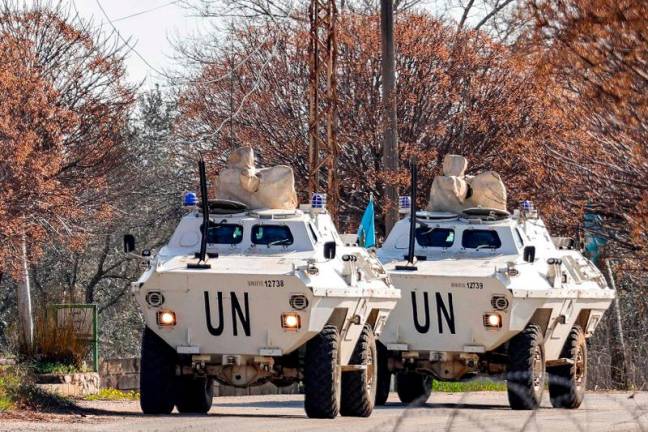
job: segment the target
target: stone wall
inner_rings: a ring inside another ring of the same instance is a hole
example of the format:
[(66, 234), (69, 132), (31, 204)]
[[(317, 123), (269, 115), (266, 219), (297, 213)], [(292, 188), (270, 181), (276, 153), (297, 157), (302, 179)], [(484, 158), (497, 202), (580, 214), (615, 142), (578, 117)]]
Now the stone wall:
[(113, 388), (126, 391), (131, 390), (138, 390), (139, 386), (140, 358), (126, 358), (124, 359), (113, 359), (103, 360), (100, 364), (99, 373), (101, 380), (101, 388)]
[(37, 375), (37, 386), (46, 391), (59, 394), (63, 396), (80, 397), (98, 393), (100, 386), (100, 378), (98, 373), (91, 372), (85, 373), (55, 374), (41, 374)]
[[(125, 391), (134, 390), (139, 390), (139, 382), (140, 358), (127, 358), (125, 359), (110, 359), (102, 361), (100, 366), (99, 373), (101, 380), (101, 387), (113, 388)], [(217, 383), (214, 386), (214, 396), (241, 396), (254, 395), (277, 394), (293, 394), (300, 393), (299, 385), (295, 384), (284, 387), (277, 387), (273, 384), (269, 383), (259, 386), (244, 388), (239, 388), (221, 385)]]

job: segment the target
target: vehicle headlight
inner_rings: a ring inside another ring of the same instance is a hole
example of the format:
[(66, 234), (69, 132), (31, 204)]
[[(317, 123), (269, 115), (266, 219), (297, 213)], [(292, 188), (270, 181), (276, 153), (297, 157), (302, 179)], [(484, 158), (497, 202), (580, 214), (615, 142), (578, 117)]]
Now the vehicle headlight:
[(483, 315), (483, 326), (489, 329), (498, 329), (502, 327), (502, 319), (500, 314), (496, 313), (487, 313)]
[(157, 322), (159, 326), (167, 327), (176, 325), (176, 316), (175, 312), (169, 310), (157, 311)]
[(281, 322), (282, 328), (289, 330), (298, 330), (301, 326), (301, 319), (299, 314), (290, 312), (288, 313), (283, 313), (281, 316)]

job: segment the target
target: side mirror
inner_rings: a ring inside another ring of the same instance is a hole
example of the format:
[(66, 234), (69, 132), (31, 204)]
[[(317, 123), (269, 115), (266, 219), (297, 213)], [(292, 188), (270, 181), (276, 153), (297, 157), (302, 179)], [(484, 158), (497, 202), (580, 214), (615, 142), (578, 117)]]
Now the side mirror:
[(336, 255), (336, 242), (334, 241), (324, 242), (324, 257), (327, 259), (334, 259)]
[(123, 243), (124, 253), (130, 253), (134, 251), (135, 249), (135, 237), (131, 234), (125, 234), (123, 238)]
[(535, 261), (536, 250), (535, 246), (526, 246), (523, 251), (523, 257), (524, 261), (531, 263)]

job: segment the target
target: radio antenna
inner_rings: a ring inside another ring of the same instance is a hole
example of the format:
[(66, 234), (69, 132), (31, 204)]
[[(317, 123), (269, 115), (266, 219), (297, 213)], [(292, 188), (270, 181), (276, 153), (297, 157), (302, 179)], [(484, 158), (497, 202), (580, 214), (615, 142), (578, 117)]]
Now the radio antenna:
[(208, 269), (212, 266), (206, 262), (207, 258), (207, 241), (209, 225), (209, 212), (208, 191), (206, 174), (205, 163), (201, 153), (200, 155), (199, 164), (200, 187), (201, 199), (201, 205), (203, 216), (203, 220), (201, 232), (201, 241), (200, 252), (195, 256), (199, 259), (197, 263), (189, 263), (187, 267), (194, 269)]
[(396, 270), (416, 271), (415, 260), (416, 262), (415, 250), (416, 218), (417, 208), (416, 204), (417, 188), (417, 161), (415, 155), (410, 159), (411, 185), (410, 199), (411, 203), (410, 212), (409, 242), (408, 246), (407, 263), (406, 265), (397, 265)]

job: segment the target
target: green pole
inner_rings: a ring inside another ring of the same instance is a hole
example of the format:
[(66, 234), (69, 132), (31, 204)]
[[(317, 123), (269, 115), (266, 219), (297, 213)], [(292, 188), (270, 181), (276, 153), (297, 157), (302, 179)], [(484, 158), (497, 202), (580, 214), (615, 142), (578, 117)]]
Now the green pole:
[(98, 336), (98, 316), (97, 305), (93, 303), (93, 354), (94, 372), (98, 374), (99, 363), (99, 359)]

